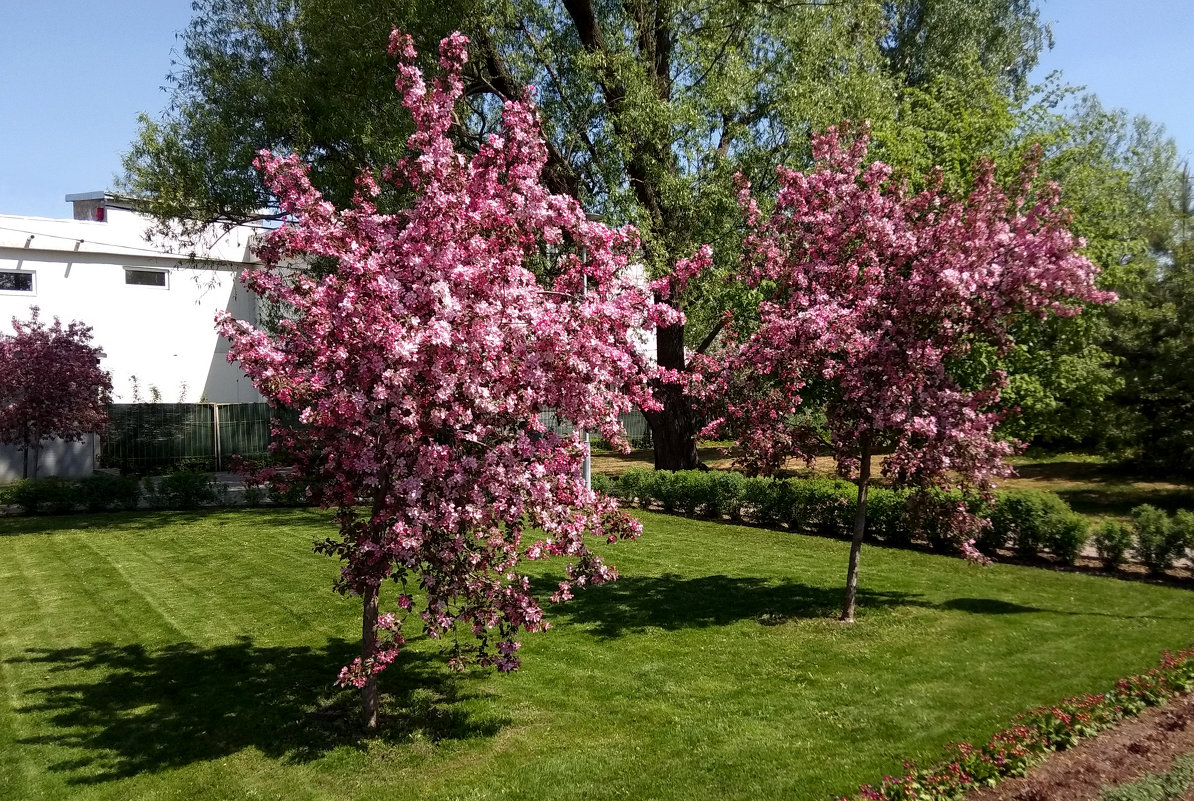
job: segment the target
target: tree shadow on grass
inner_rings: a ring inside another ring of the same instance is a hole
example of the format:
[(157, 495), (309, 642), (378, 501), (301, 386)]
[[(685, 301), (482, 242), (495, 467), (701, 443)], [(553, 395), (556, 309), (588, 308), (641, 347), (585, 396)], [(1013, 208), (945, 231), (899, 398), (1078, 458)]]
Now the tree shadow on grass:
[(42, 718), (40, 735), (19, 740), (22, 745), (53, 745), (82, 750), (82, 756), (49, 765), (50, 770), (72, 773), (69, 784), (93, 784), (225, 757), (251, 747), (272, 759), (306, 763), (339, 746), (361, 747), (368, 738), (389, 741), (464, 739), (493, 736), (509, 722), (498, 717), (476, 717), (460, 704), (468, 699), (455, 675), (437, 657), (406, 651), (382, 676), (383, 712), (379, 730), (367, 735), (359, 725), (359, 693), (332, 687), (330, 679), (337, 667), (354, 659), (358, 645), (334, 638), (324, 648), (257, 646), (247, 637), (237, 643), (203, 648), (185, 642), (151, 652), (140, 645), (94, 644), (84, 648), (32, 649), (9, 662), (43, 663), (56, 683), (26, 691), (27, 702), (19, 711)]
[(64, 515), (0, 516), (0, 537), (76, 533), (81, 530), (93, 529), (154, 532), (175, 528), (185, 532), (187, 525), (216, 521), (216, 525), (244, 525), (295, 527), (307, 525), (315, 527), (335, 526), (327, 514), (311, 508), (273, 507), (228, 509), (212, 508), (186, 511), (150, 510), (75, 513)]
[(984, 615), (997, 615), (1047, 612), (1050, 611), (1037, 607), (1027, 606), (997, 599), (977, 598), (955, 598), (941, 603), (940, 608), (944, 609)]
[[(597, 638), (610, 639), (651, 629), (673, 630), (722, 626), (751, 619), (762, 625), (781, 625), (791, 621), (812, 619), (833, 620), (839, 616), (845, 588), (837, 586), (812, 586), (787, 579), (780, 581), (751, 577), (706, 576), (687, 578), (674, 574), (658, 576), (623, 576), (616, 581), (578, 592), (572, 600), (549, 609), (550, 619), (587, 626)], [(1034, 613), (1049, 615), (1107, 617), (1122, 619), (1194, 620), (1194, 615), (1187, 617), (1143, 613), (1119, 614), (1080, 607), (1061, 609), (1032, 606), (996, 598), (957, 598), (934, 602), (917, 593), (858, 589), (857, 613), (863, 620), (869, 613), (901, 607), (912, 607), (985, 616)], [(543, 578), (532, 581), (532, 589), (542, 597), (554, 590), (557, 582)]]
[[(817, 587), (789, 580), (778, 582), (761, 578), (718, 575), (686, 578), (672, 573), (656, 577), (623, 576), (615, 582), (584, 590), (567, 603), (551, 608), (551, 618), (591, 626), (598, 637), (612, 638), (653, 628), (668, 630), (722, 626), (743, 620), (754, 620), (764, 625), (779, 625), (795, 619), (834, 619), (840, 612), (844, 590), (839, 587)], [(903, 606), (932, 606), (913, 593), (875, 591), (860, 589), (858, 593), (859, 612)], [(553, 582), (541, 579), (533, 583), (533, 588), (544, 596), (556, 588)]]

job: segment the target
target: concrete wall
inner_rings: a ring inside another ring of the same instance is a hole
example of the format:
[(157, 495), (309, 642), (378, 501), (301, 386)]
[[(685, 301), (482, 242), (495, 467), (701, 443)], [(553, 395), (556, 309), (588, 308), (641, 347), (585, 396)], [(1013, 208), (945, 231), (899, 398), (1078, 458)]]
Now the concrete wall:
[[(38, 477), (58, 476), (68, 478), (75, 478), (88, 476), (94, 473), (99, 444), (95, 436), (90, 435), (82, 442), (66, 442), (59, 440), (43, 440), (38, 461)], [(24, 453), (16, 446), (0, 445), (0, 484), (22, 479), (24, 472)], [(32, 478), (34, 454), (31, 450), (29, 457), (29, 473)]]

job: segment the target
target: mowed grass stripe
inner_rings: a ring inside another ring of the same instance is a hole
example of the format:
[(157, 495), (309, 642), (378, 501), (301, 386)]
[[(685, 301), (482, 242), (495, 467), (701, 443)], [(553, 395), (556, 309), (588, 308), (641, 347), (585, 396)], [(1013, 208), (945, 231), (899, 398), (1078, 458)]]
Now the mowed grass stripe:
[[(40, 535), (30, 521), (1, 522), (0, 553), (21, 555), (0, 573), (26, 590), (0, 589), (0, 640), (17, 658), (60, 641), (77, 646), (96, 663), (84, 671), (66, 661), (6, 664), (7, 703), (49, 686), (73, 723), (23, 708), (15, 714), (23, 739), (78, 734), (75, 746), (0, 741), (30, 783), (26, 795), (50, 798), (239, 797), (474, 799), (686, 798), (697, 797), (823, 799), (898, 768), (903, 757), (936, 759), (944, 742), (984, 737), (1030, 706), (1105, 687), (1117, 677), (1152, 666), (1162, 650), (1194, 640), (1194, 605), (1186, 590), (1000, 565), (983, 570), (953, 559), (875, 548), (864, 550), (860, 623), (850, 628), (834, 622), (848, 547), (840, 542), (644, 513), (645, 538), (601, 549), (624, 577), (547, 611), (553, 630), (523, 638), (524, 670), (505, 677), (474, 671), (453, 678), (444, 667), (439, 644), (416, 637), (385, 679), (392, 725), (380, 738), (362, 741), (346, 735), (353, 697), (338, 700), (328, 685), (359, 632), (359, 603), (330, 592), (336, 561), (310, 553), (310, 542), (334, 532), (324, 514), (289, 510), (248, 510), (200, 515), (123, 515), (39, 521), (70, 534)], [(546, 595), (563, 576), (560, 561), (530, 564), (535, 586)], [(97, 593), (104, 604), (121, 603), (138, 614), (110, 615), (101, 627), (84, 622)], [(55, 602), (25, 617), (7, 603), (30, 604), (38, 592)], [(104, 641), (145, 646), (133, 656), (101, 646)], [(178, 622), (179, 634), (154, 619), (153, 604)], [(100, 555), (83, 556), (73, 537), (86, 537)], [(61, 631), (47, 636), (49, 618)]]

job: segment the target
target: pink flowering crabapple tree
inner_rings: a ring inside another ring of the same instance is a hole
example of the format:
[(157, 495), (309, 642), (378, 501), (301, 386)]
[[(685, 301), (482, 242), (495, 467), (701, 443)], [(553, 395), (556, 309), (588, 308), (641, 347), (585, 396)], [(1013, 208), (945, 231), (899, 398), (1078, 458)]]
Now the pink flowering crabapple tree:
[[(741, 270), (745, 282), (764, 293), (755, 330), (738, 332), (720, 358), (703, 360), (706, 384), (698, 391), (715, 402), (719, 415), (706, 432), (737, 437), (743, 466), (757, 473), (774, 474), (792, 456), (811, 462), (822, 446), (831, 448), (841, 475), (858, 477), (858, 502), (841, 620), (853, 622), (872, 456), (883, 452), (882, 472), (898, 484), (922, 488), (954, 486), (990, 493), (994, 479), (1011, 472), (1004, 460), (1014, 447), (993, 435), (1000, 416), (992, 410), (1006, 379), (993, 359), (1012, 345), (1011, 326), (1021, 315), (1076, 315), (1082, 302), (1110, 302), (1115, 296), (1095, 289), (1096, 267), (1076, 252), (1083, 244), (1068, 231), (1069, 214), (1058, 206), (1057, 186), (1034, 187), (1038, 156), (1028, 158), (1011, 199), (995, 184), (993, 166), (984, 164), (967, 198), (954, 200), (941, 193), (939, 181), (916, 195), (891, 178), (892, 168), (880, 162), (864, 165), (869, 140), (865, 130), (850, 142), (832, 128), (812, 140), (816, 166), (806, 174), (781, 167), (774, 213), (762, 216), (746, 182), (740, 182), (740, 201), (749, 227)], [(978, 523), (961, 503), (942, 508), (968, 557), (982, 559), (967, 535)], [(823, 422), (806, 410), (824, 410)]]
[[(615, 579), (617, 574), (586, 546), (586, 534), (608, 541), (637, 537), (641, 527), (610, 499), (588, 490), (580, 474), (585, 447), (577, 434), (559, 436), (539, 420), (547, 410), (626, 448), (617, 415), (636, 406), (654, 408), (650, 387), (656, 372), (635, 350), (642, 328), (677, 321), (676, 314), (623, 276), (638, 243), (633, 228), (614, 230), (588, 218), (576, 199), (548, 192), (539, 181), (547, 155), (531, 94), (504, 105), (503, 126), (468, 160), (448, 137), (461, 87), (468, 40), (457, 32), (441, 41), (438, 76), (426, 84), (410, 38), (395, 30), (389, 48), (399, 61), (396, 85), (416, 123), (408, 157), (382, 171), (380, 184), (363, 171), (352, 208), (337, 210), (313, 188), (299, 159), (262, 152), (257, 162), (291, 223), (272, 232), (260, 253), (264, 268), (247, 275), (246, 285), (287, 312), (271, 332), (222, 315), (218, 330), (231, 340), (230, 353), (274, 406), (298, 413), (295, 425), (276, 424), (277, 454), (314, 502), (337, 511), (340, 538), (316, 546), (343, 561), (336, 589), (363, 597), (362, 655), (340, 672), (339, 683), (362, 688), (364, 725), (377, 726), (379, 674), (398, 655), (406, 613), (417, 615), (430, 638), (452, 637), (451, 667), (473, 660), (508, 672), (519, 666), (517, 633), (549, 628), (527, 579), (516, 571), (520, 560), (567, 556), (566, 578), (550, 599), (567, 600), (574, 589)], [(380, 214), (376, 200), (384, 186), (409, 193), (408, 209)], [(544, 288), (526, 264), (547, 254), (554, 262), (554, 284)], [(380, 612), (380, 588), (386, 580), (400, 584), (393, 611)], [(322, 278), (284, 268), (314, 259), (333, 265)], [(459, 631), (477, 638), (462, 647)]]
[(41, 321), (38, 306), (32, 306), (29, 320), (12, 319), (13, 334), (0, 337), (0, 442), (20, 447), (24, 455), (23, 477), (30, 478), (30, 450), (33, 454), (32, 477), (37, 478), (40, 444), (43, 440), (53, 438), (80, 442), (86, 434), (102, 432), (108, 422), (107, 409), (112, 389), (110, 375), (99, 367), (100, 348), (92, 344), (92, 328), (75, 320), (64, 326), (56, 316), (50, 326)]

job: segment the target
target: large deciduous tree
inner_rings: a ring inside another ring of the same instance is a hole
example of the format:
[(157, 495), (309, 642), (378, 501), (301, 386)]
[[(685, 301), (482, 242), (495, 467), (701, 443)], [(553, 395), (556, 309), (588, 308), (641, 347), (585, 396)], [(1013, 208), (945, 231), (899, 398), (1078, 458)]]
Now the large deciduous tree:
[[(1114, 297), (1094, 289), (1095, 266), (1075, 252), (1081, 243), (1068, 230), (1069, 215), (1058, 207), (1056, 185), (1033, 187), (1035, 164), (1027, 164), (1014, 197), (1004, 195), (987, 164), (964, 200), (953, 200), (934, 185), (913, 195), (884, 162), (864, 163), (868, 140), (864, 134), (845, 144), (835, 129), (812, 140), (818, 166), (807, 173), (781, 168), (774, 214), (761, 215), (744, 182), (741, 195), (750, 228), (743, 258), (744, 280), (764, 293), (756, 328), (735, 340), (717, 359), (704, 360), (709, 380), (702, 393), (720, 404), (721, 417), (710, 426), (710, 433), (730, 433), (738, 439), (740, 463), (755, 472), (774, 473), (792, 456), (811, 461), (823, 445), (831, 448), (842, 474), (858, 476), (858, 507), (841, 619), (853, 621), (872, 455), (883, 454), (882, 471), (898, 483), (926, 488), (946, 484), (989, 490), (993, 479), (1008, 472), (1003, 460), (1012, 445), (993, 436), (1000, 416), (992, 410), (1006, 377), (968, 356), (980, 344), (1001, 353), (1013, 345), (1012, 327), (1021, 316), (1075, 315), (1079, 301), (1098, 302)], [(823, 425), (800, 415), (808, 405), (825, 409)], [(954, 523), (964, 527), (968, 516), (960, 506)]]
[[(737, 171), (766, 186), (777, 163), (807, 163), (809, 133), (844, 118), (897, 120), (896, 99), (903, 85), (918, 85), (963, 54), (1013, 85), (1033, 63), (1047, 37), (1031, 0), (889, 0), (767, 2), (654, 0), (596, 3), (589, 0), (466, 0), (433, 6), (377, 0), (200, 0), (193, 25), (184, 35), (184, 63), (172, 79), (172, 109), (158, 122), (147, 120), (126, 161), (126, 185), (162, 217), (205, 220), (249, 215), (272, 202), (269, 191), (244, 170), (243, 154), (261, 147), (298, 155), (312, 166), (312, 182), (338, 203), (351, 196), (354, 165), (399, 146), (405, 134), (389, 109), (384, 71), (367, 43), (386, 37), (391, 23), (412, 31), (425, 50), (451, 24), (472, 37), (477, 55), (464, 75), (466, 103), (451, 135), (464, 151), (475, 152), (498, 122), (504, 102), (520, 98), (523, 85), (538, 85), (548, 151), (542, 180), (553, 192), (570, 194), (611, 223), (633, 222), (642, 234), (643, 258), (653, 278), (664, 275), (705, 241), (717, 243), (717, 269), (668, 301), (690, 321), (662, 327), (657, 338), (657, 362), (673, 372), (688, 370), (687, 351), (705, 351), (716, 339), (725, 307), (747, 303), (723, 278), (734, 271), (741, 234), (730, 180)], [(654, 435), (657, 467), (695, 467), (698, 415), (675, 383), (655, 387), (663, 408), (647, 411)]]
[(73, 321), (64, 326), (56, 316), (50, 326), (41, 321), (38, 307), (33, 306), (29, 320), (12, 319), (13, 334), (0, 337), (0, 442), (20, 447), (24, 455), (24, 477), (30, 477), (30, 454), (32, 450), (32, 477), (37, 477), (41, 441), (52, 438), (80, 442), (87, 434), (101, 432), (107, 425), (107, 405), (110, 400), (111, 382), (110, 375), (99, 367), (100, 348), (92, 344), (92, 329), (80, 322)]
[[(415, 123), (408, 156), (384, 170), (381, 186), (364, 171), (353, 206), (339, 211), (312, 186), (307, 168), (294, 156), (263, 154), (257, 162), (292, 223), (272, 233), (261, 255), (267, 268), (249, 274), (247, 285), (287, 311), (272, 333), (224, 316), (219, 329), (233, 341), (229, 352), (273, 405), (297, 412), (297, 423), (278, 427), (278, 451), (315, 503), (336, 509), (341, 536), (319, 547), (344, 561), (337, 588), (364, 598), (361, 657), (341, 672), (340, 681), (363, 688), (365, 725), (377, 724), (377, 674), (398, 654), (404, 612), (417, 611), (426, 632), (434, 638), (474, 634), (477, 646), (455, 644), (450, 663), (458, 667), (471, 657), (505, 671), (519, 666), (517, 632), (545, 629), (542, 610), (517, 568), (519, 560), (565, 555), (571, 564), (552, 599), (568, 599), (574, 587), (611, 580), (617, 574), (585, 546), (586, 534), (610, 541), (639, 534), (640, 527), (610, 500), (587, 489), (580, 470), (586, 449), (578, 434), (558, 436), (539, 420), (548, 411), (624, 446), (618, 415), (636, 405), (654, 408), (649, 381), (655, 371), (636, 350), (642, 327), (676, 320), (673, 312), (623, 275), (638, 243), (634, 232), (591, 221), (574, 197), (551, 193), (540, 183), (548, 154), (530, 96), (505, 104), (501, 125), (468, 160), (447, 136), (464, 87), (465, 37), (453, 33), (440, 47), (441, 78), (426, 86), (410, 37), (394, 33), (390, 50), (400, 58), (398, 86)], [(393, 214), (379, 213), (375, 200), (386, 191), (401, 191), (413, 198), (408, 208)], [(379, 590), (385, 580), (403, 585), (392, 612), (380, 613)], [(328, 264), (322, 277), (281, 268), (314, 258)], [(542, 287), (527, 263), (552, 261), (553, 284)]]

